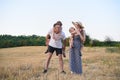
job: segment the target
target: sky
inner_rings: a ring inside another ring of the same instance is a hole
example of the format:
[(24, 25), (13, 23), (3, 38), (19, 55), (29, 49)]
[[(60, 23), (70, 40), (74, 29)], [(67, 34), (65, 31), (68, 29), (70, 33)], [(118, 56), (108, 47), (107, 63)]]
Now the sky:
[(104, 41), (107, 36), (111, 38), (112, 40), (116, 41), (120, 41), (120, 0), (0, 0), (0, 35), (6, 34), (13, 35), (33, 35), (33, 34), (41, 36), (46, 36), (46, 35), (51, 28), (52, 28), (54, 23), (59, 20), (62, 21), (63, 25), (63, 30), (68, 38), (69, 35), (70, 37), (69, 29), (72, 25), (73, 26), (71, 22), (74, 21), (78, 21), (82, 22), (83, 26), (85, 27), (84, 30), (85, 30), (87, 35), (89, 35), (92, 39), (96, 39), (102, 41)]

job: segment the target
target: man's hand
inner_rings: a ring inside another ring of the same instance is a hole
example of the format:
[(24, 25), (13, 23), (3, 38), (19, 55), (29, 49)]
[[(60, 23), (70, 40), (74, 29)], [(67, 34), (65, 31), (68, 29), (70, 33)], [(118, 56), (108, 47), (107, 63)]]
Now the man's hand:
[(62, 52), (64, 58), (65, 57), (66, 57), (65, 51), (66, 47), (66, 40), (67, 39), (63, 40)]
[(63, 49), (62, 51), (63, 57), (66, 57), (65, 51)]

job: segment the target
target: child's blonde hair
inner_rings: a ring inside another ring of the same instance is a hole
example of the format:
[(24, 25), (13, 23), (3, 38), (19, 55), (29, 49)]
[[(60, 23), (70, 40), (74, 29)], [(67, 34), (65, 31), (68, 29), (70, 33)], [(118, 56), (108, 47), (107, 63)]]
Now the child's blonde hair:
[(70, 27), (69, 30), (70, 34), (71, 33), (71, 29), (75, 29), (74, 30), (76, 29), (74, 27)]

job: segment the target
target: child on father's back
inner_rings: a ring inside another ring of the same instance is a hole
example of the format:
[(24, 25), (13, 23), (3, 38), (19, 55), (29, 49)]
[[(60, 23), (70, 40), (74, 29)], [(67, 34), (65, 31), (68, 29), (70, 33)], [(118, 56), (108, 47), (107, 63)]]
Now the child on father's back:
[[(46, 45), (48, 46), (49, 42), (51, 37), (49, 35), (46, 40)], [(47, 49), (45, 52), (45, 54), (48, 53), (48, 47)]]

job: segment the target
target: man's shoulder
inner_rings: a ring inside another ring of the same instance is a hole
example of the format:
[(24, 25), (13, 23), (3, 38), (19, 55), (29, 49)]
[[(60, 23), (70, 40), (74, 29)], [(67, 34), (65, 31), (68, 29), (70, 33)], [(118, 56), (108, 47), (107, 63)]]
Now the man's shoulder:
[(64, 35), (66, 34), (62, 31), (61, 34)]

